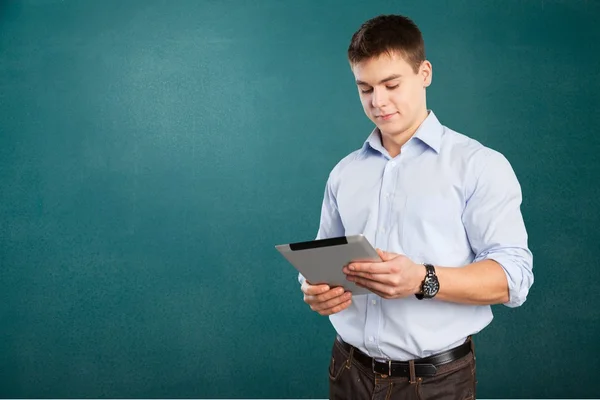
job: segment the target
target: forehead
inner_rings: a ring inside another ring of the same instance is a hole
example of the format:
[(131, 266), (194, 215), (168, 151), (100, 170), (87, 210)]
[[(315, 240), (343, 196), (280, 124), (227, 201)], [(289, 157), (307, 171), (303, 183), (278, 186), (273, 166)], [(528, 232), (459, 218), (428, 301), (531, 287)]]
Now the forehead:
[(397, 52), (389, 53), (385, 53), (379, 56), (364, 60), (358, 63), (352, 64), (352, 71), (356, 79), (365, 82), (378, 81), (388, 76), (396, 74), (404, 76), (409, 75), (414, 75), (414, 72), (411, 66), (402, 55)]

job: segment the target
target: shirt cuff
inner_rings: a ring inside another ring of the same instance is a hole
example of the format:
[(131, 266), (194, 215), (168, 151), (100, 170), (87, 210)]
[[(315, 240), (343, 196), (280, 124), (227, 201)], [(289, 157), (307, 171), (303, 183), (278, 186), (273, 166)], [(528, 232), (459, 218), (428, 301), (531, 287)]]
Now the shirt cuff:
[(509, 293), (509, 301), (503, 304), (508, 307), (514, 308), (522, 305), (526, 300), (529, 290), (533, 283), (532, 265), (530, 252), (524, 249), (518, 249), (514, 248), (498, 252), (487, 252), (478, 257), (478, 261), (488, 259), (496, 261), (503, 269), (507, 278)]

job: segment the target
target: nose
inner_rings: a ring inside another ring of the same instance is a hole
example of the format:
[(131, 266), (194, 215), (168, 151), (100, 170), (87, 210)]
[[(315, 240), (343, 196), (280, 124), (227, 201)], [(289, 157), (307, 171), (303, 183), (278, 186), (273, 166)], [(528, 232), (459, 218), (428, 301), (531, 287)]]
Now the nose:
[(387, 105), (388, 99), (388, 95), (385, 90), (385, 89), (374, 88), (372, 93), (372, 97), (371, 101), (374, 108), (381, 108)]

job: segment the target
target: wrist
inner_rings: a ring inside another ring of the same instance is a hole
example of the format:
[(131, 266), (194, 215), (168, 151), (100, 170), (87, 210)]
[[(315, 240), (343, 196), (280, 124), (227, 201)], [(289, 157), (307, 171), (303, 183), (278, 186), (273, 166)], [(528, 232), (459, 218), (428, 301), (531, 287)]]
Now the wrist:
[(422, 264), (418, 264), (414, 263), (416, 272), (414, 275), (415, 279), (413, 281), (413, 292), (411, 292), (415, 295), (422, 293), (422, 285), (427, 273), (427, 271), (426, 267)]
[(425, 299), (431, 299), (436, 296), (439, 291), (440, 287), (438, 278), (435, 270), (435, 266), (426, 263), (422, 265), (425, 269), (425, 275), (422, 281), (419, 292), (415, 294), (416, 298), (420, 300)]

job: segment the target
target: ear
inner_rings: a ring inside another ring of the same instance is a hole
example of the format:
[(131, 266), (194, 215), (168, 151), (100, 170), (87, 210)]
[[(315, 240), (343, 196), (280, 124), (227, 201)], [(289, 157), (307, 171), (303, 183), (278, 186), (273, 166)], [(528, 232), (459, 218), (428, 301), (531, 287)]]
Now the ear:
[(423, 87), (425, 88), (430, 86), (432, 81), (432, 64), (428, 61), (426, 60), (421, 64), (419, 73), (423, 79)]

